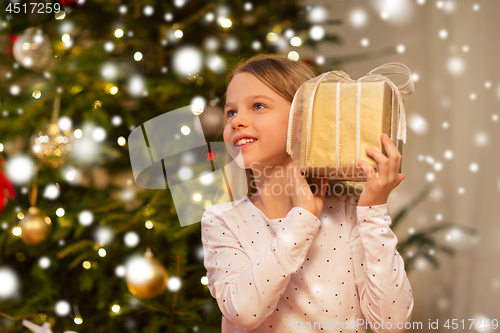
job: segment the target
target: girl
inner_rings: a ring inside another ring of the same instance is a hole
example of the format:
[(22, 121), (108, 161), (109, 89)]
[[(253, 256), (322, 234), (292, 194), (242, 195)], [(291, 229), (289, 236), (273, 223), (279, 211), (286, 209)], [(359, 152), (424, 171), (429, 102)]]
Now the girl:
[(222, 332), (291, 332), (297, 329), (338, 332), (366, 332), (368, 326), (375, 332), (403, 332), (410, 319), (413, 306), (413, 297), (402, 258), (396, 249), (397, 239), (390, 227), (391, 223), (386, 202), (390, 193), (405, 177), (398, 173), (401, 156), (388, 136), (380, 137), (388, 156), (367, 149), (367, 154), (378, 162), (378, 172), (366, 162), (360, 160), (359, 165), (367, 175), (366, 187), (361, 195), (329, 190), (327, 179), (310, 180), (311, 185), (298, 171), (298, 165), (287, 153), (285, 147), (290, 108), (295, 92), (303, 82), (316, 76), (305, 64), (277, 55), (257, 55), (242, 63), (229, 74), (225, 108), (224, 141), (231, 144), (239, 144), (250, 186), (248, 196), (234, 202), (215, 205), (206, 210), (201, 220), (204, 263), (209, 281), (208, 286), (222, 313)]

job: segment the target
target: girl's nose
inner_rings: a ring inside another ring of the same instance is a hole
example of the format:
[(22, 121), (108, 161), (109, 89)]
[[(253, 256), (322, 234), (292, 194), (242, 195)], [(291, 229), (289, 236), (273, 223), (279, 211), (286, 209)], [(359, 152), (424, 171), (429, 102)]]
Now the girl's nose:
[(234, 116), (232, 121), (233, 129), (240, 126), (243, 127), (247, 126), (247, 119), (246, 121), (244, 116), (243, 118), (240, 114), (236, 114), (238, 115)]

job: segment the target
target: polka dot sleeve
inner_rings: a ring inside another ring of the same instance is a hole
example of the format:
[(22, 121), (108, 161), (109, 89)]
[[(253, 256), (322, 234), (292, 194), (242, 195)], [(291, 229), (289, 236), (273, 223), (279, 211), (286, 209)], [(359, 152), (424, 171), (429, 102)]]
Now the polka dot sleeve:
[(238, 240), (226, 225), (232, 221), (224, 221), (220, 214), (209, 218), (206, 211), (201, 221), (202, 231), (202, 240), (204, 251), (204, 263), (209, 281), (208, 286), (211, 294), (216, 300), (223, 315), (243, 329), (250, 330), (256, 328), (268, 317), (272, 314), (293, 273), (297, 272), (304, 261), (313, 239), (318, 232), (321, 222), (316, 216), (305, 209), (298, 207), (294, 207), (290, 211), (276, 233), (270, 244), (256, 260), (252, 261)]
[[(404, 261), (396, 249), (398, 240), (390, 227), (392, 222), (388, 212), (387, 204), (372, 206), (356, 206), (345, 209), (348, 214), (348, 220), (357, 222), (350, 224), (349, 230), (350, 234), (350, 243), (356, 284), (360, 300), (361, 310), (369, 322), (391, 322), (394, 329), (383, 331), (398, 332), (403, 332), (404, 329), (400, 330), (396, 329), (398, 323), (404, 323), (410, 321), (413, 305), (413, 298), (410, 284), (404, 266)], [(375, 328), (374, 332), (379, 333)], [(384, 324), (384, 328), (388, 327)]]

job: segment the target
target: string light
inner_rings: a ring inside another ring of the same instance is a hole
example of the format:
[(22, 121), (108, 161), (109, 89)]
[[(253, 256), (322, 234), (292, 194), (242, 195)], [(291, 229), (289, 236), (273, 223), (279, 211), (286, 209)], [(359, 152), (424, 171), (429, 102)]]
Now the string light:
[(58, 208), (56, 211), (56, 216), (61, 217), (65, 215), (65, 210), (62, 208)]
[(174, 36), (179, 39), (183, 37), (183, 31), (181, 29), (177, 29), (176, 31), (175, 29)]
[(115, 275), (119, 277), (125, 277), (126, 275), (126, 267), (122, 265), (120, 265), (115, 268)]
[(288, 57), (290, 60), (297, 61), (299, 59), (299, 55), (296, 51), (292, 51), (288, 53)]
[(88, 226), (92, 224), (93, 220), (94, 220), (92, 212), (88, 210), (82, 210), (78, 216), (78, 219), (81, 225), (82, 224), (84, 226)]
[(60, 11), (55, 14), (55, 19), (58, 20), (62, 20), (66, 17), (66, 13), (64, 11)]
[(100, 248), (98, 251), (98, 255), (101, 257), (105, 257), (106, 255), (107, 254), (105, 249), (104, 248)]
[(297, 47), (301, 45), (302, 43), (301, 39), (299, 39), (301, 38), (296, 36), (292, 38), (291, 37), (290, 44), (293, 46)]
[(78, 305), (74, 304), (74, 308), (75, 316), (74, 320), (75, 324), (79, 325), (83, 323), (83, 320), (79, 312)]
[(16, 85), (12, 85), (11, 87), (10, 85), (9, 92), (13, 95), (18, 95), (20, 92), (20, 87)]
[(18, 237), (21, 236), (22, 232), (22, 229), (19, 227), (14, 227), (12, 231), (13, 235), (18, 236)]
[(63, 300), (61, 300), (57, 302), (55, 306), (55, 311), (58, 316), (65, 316), (69, 314), (70, 312), (70, 305), (67, 301)]
[(277, 38), (278, 38), (276, 34), (272, 32), (269, 32), (266, 37), (267, 40), (271, 42), (273, 42), (277, 40)]
[(121, 136), (117, 139), (117, 142), (120, 146), (124, 146), (126, 143), (126, 139), (122, 136)]
[(50, 259), (47, 257), (41, 257), (39, 261), (38, 259), (38, 265), (39, 263), (40, 267), (44, 269), (49, 268), (50, 264)]
[(142, 60), (143, 56), (141, 52), (135, 52), (134, 55), (134, 60), (138, 61)]

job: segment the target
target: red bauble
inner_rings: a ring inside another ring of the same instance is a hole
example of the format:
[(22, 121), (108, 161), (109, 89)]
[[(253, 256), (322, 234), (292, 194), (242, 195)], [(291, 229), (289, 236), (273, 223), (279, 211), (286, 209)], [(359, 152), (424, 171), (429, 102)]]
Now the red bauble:
[(11, 56), (13, 56), (13, 46), (15, 42), (19, 37), (20, 36), (12, 33), (9, 33), (8, 38), (8, 51)]
[(7, 197), (5, 191), (7, 188), (10, 198), (13, 199), (15, 198), (15, 194), (14, 189), (12, 184), (4, 174), (4, 173), (0, 171), (0, 215), (3, 210), (3, 208), (7, 203), (8, 199), (8, 195)]

